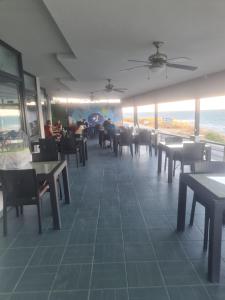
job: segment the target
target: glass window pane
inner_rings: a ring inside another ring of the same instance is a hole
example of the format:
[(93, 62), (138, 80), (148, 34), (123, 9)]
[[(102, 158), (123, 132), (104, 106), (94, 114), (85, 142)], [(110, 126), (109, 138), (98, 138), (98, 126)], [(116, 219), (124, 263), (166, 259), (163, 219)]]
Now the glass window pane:
[(31, 96), (31, 97), (28, 95), (26, 95), (25, 103), (26, 109), (26, 116), (28, 131), (29, 136), (33, 137), (35, 136), (39, 136), (40, 131), (39, 124), (37, 109), (37, 99)]
[(42, 87), (41, 90), (41, 102), (42, 108), (43, 118), (44, 124), (46, 124), (47, 118), (47, 100), (46, 96), (45, 91)]
[(138, 119), (138, 123), (140, 128), (154, 128), (155, 126), (155, 105), (153, 104), (149, 105), (139, 106), (137, 107)]
[(183, 101), (178, 101), (174, 102), (162, 103), (158, 104), (158, 123), (159, 129), (160, 129), (164, 132), (181, 135), (193, 135), (194, 133), (195, 108), (195, 100), (187, 100)]
[(21, 128), (21, 117), (19, 103), (19, 95), (18, 91), (17, 86), (16, 84), (10, 83), (0, 82), (0, 132), (1, 134), (6, 133), (10, 131), (19, 131)]
[(32, 91), (36, 94), (37, 93), (36, 88), (36, 82), (34, 77), (30, 76), (29, 75), (24, 73), (24, 81), (25, 89), (31, 91)]
[(12, 51), (0, 44), (0, 71), (3, 71), (16, 76), (19, 76), (18, 59), (18, 54)]
[(123, 109), (122, 107), (123, 121), (123, 125), (129, 127), (133, 127), (134, 125), (134, 107), (124, 107)]
[(212, 141), (221, 143), (225, 143), (225, 95), (224, 97), (220, 97), (204, 98), (200, 99), (200, 133), (204, 139)]

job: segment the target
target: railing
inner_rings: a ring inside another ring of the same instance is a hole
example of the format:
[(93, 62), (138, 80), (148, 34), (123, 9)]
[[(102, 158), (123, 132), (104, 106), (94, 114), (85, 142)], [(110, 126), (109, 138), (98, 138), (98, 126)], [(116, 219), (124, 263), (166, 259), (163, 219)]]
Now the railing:
[[(201, 139), (201, 141), (211, 145), (212, 151), (212, 159), (215, 160), (220, 160), (225, 161), (225, 144), (204, 139)], [(181, 137), (185, 139), (190, 139), (194, 137), (195, 136), (181, 135), (176, 134), (160, 131), (158, 131), (158, 134), (164, 136), (172, 136)], [(160, 140), (160, 139), (161, 138), (157, 139)]]

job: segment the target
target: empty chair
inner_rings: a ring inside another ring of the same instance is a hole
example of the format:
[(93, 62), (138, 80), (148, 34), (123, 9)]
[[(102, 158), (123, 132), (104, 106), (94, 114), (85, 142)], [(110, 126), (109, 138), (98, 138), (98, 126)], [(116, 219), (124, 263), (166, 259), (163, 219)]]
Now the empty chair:
[(40, 155), (40, 157), (41, 161), (57, 161), (58, 159), (58, 146), (54, 138), (49, 138), (51, 139), (39, 139)]
[[(58, 146), (54, 138), (51, 138), (47, 139), (39, 139), (40, 155), (41, 156), (37, 159), (36, 157), (35, 161), (58, 161), (59, 159), (59, 151)], [(60, 180), (58, 177), (57, 183), (58, 181), (60, 199), (62, 200), (62, 190)]]
[(132, 142), (133, 144), (132, 134), (129, 129), (125, 131), (121, 132), (119, 138), (119, 148), (120, 158), (122, 155), (122, 148), (125, 146), (129, 147), (130, 149), (131, 156), (133, 157), (133, 147)]
[(38, 223), (39, 233), (43, 232), (42, 231), (41, 214), (40, 205), (40, 201), (45, 192), (47, 192), (49, 188), (47, 184), (45, 183), (40, 186), (38, 184), (35, 170), (31, 169), (26, 170), (0, 170), (0, 176), (2, 184), (3, 198), (3, 231), (4, 235), (7, 235), (7, 207), (15, 207), (17, 208), (26, 205), (37, 205)]
[[(225, 162), (217, 161), (200, 161), (202, 162), (198, 162), (194, 163), (193, 168), (193, 172), (196, 173), (225, 173)], [(206, 250), (207, 250), (208, 240), (209, 220), (209, 214), (206, 208), (205, 210), (205, 215), (204, 234), (204, 242), (203, 249)], [(192, 226), (194, 221), (195, 207), (196, 207), (197, 197), (199, 197), (195, 194), (194, 193), (192, 204), (191, 214), (190, 221), (190, 226)]]
[(199, 143), (201, 142), (197, 143), (185, 143), (184, 142), (182, 151), (177, 153), (175, 158), (174, 159), (174, 172), (175, 174), (176, 162), (176, 161), (180, 161), (181, 165), (181, 171), (183, 174), (184, 170), (184, 166), (187, 165), (191, 167), (191, 170), (193, 170), (193, 166), (195, 162), (198, 162), (203, 160), (204, 153), (205, 143)]
[[(183, 138), (178, 136), (168, 136), (170, 137), (165, 137), (165, 144), (168, 145), (175, 144), (179, 144), (183, 142)], [(165, 171), (167, 166), (167, 162), (168, 156), (166, 152), (165, 157), (164, 169)]]
[(136, 138), (135, 139), (135, 153), (140, 152), (140, 146), (143, 146), (141, 145), (148, 147), (149, 153), (149, 155), (152, 155), (152, 146), (151, 131), (145, 129), (141, 129), (143, 130), (140, 130)]
[(68, 156), (72, 154), (75, 154), (76, 158), (76, 164), (78, 168), (78, 154), (79, 152), (81, 156), (82, 154), (82, 152), (80, 148), (80, 143), (76, 143), (76, 139), (74, 134), (73, 134), (66, 136), (62, 137), (60, 141), (60, 145), (61, 157), (64, 159), (65, 156)]

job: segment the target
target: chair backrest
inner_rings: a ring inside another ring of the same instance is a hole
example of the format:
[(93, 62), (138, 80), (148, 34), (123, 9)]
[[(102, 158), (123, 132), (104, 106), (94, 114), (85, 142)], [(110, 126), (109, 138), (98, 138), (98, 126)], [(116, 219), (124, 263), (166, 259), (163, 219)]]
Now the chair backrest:
[(67, 154), (71, 154), (75, 153), (76, 149), (76, 141), (75, 136), (76, 135), (72, 134), (68, 136), (66, 136), (61, 138), (60, 145), (61, 154), (62, 153)]
[(120, 133), (119, 140), (119, 144), (122, 145), (127, 146), (125, 145), (130, 145), (132, 142), (132, 135), (130, 131), (126, 130), (127, 131), (123, 131)]
[(138, 139), (137, 137), (138, 143), (138, 144), (143, 145), (149, 145), (151, 142), (151, 132), (148, 130), (140, 130), (138, 134)]
[(31, 169), (25, 170), (0, 170), (0, 179), (2, 183), (3, 199), (3, 201), (6, 201), (6, 205), (18, 205), (24, 202), (27, 198), (27, 201), (32, 201), (32, 199), (37, 199), (38, 195), (38, 186), (37, 181), (36, 174), (35, 170)]
[(193, 172), (198, 173), (225, 173), (225, 162), (221, 161), (202, 161), (198, 162), (195, 162), (193, 166)]
[(170, 137), (165, 137), (165, 142), (167, 145), (172, 144), (181, 143), (183, 142), (183, 138), (182, 137), (174, 136), (168, 136)]
[(203, 159), (205, 144), (203, 143), (184, 143), (183, 147), (182, 156), (184, 161), (188, 161), (192, 162), (204, 160)]
[(40, 154), (42, 162), (43, 161), (57, 161), (58, 159), (58, 147), (56, 142), (54, 138), (51, 138), (47, 139), (39, 139)]

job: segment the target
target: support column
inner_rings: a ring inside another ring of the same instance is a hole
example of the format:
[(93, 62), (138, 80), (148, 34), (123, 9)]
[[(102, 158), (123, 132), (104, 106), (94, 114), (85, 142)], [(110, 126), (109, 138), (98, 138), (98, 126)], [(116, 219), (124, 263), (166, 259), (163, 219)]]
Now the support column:
[(45, 137), (44, 128), (43, 111), (42, 112), (41, 98), (40, 81), (38, 77), (36, 77), (37, 96), (37, 104), (38, 114), (40, 125), (40, 132), (41, 138), (44, 138)]
[(200, 98), (196, 98), (195, 101), (195, 117), (194, 132), (195, 140), (199, 140), (200, 130)]
[(134, 126), (140, 127), (139, 126), (138, 119), (137, 106), (134, 106)]
[(47, 120), (50, 120), (52, 124), (52, 117), (51, 104), (51, 100), (48, 96), (47, 99)]

